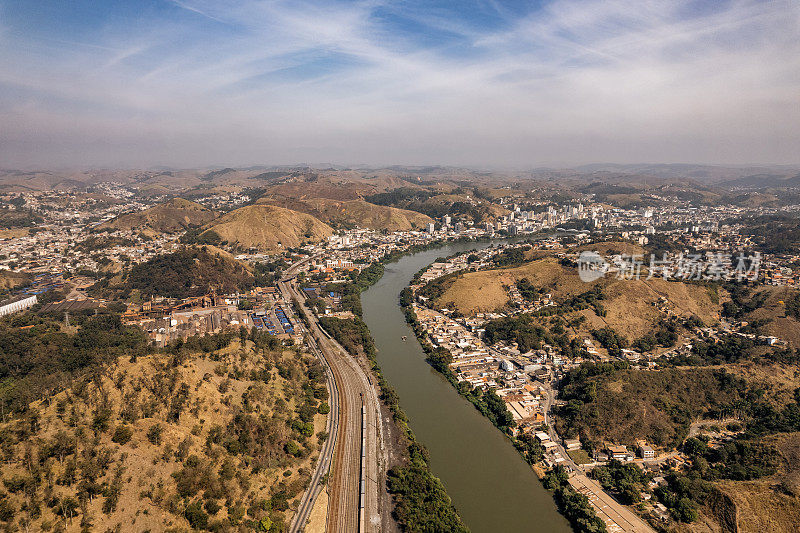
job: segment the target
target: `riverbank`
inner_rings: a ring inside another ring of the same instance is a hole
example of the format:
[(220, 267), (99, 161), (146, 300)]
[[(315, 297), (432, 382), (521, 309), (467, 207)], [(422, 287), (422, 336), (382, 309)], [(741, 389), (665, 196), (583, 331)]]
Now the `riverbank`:
[[(506, 437), (500, 433), (424, 361), (425, 355), (407, 324), (402, 310), (397, 304), (397, 296), (421, 267), (435, 261), (439, 256), (490, 245), (473, 241), (468, 243), (450, 243), (419, 252), (392, 257), (383, 277), (362, 295), (365, 321), (376, 344), (377, 360), (383, 377), (396, 393), (409, 426), (430, 451), (428, 463), (435, 474), (439, 476), (467, 525), (476, 533), (483, 531), (534, 531), (563, 533), (571, 530), (565, 519), (557, 513), (552, 497), (543, 488), (535, 475)], [(407, 342), (400, 340), (407, 335)]]
[[(427, 362), (437, 371), (467, 400), (483, 415), (489, 419), (508, 439), (553, 494), (560, 511), (565, 516), (576, 531), (586, 531), (601, 532), (606, 530), (604, 522), (596, 513), (588, 498), (583, 494), (577, 491), (567, 482), (568, 470), (560, 467), (548, 471), (543, 468), (536, 468), (543, 459), (544, 451), (537, 441), (533, 439), (532, 433), (515, 431), (513, 419), (504, 402), (492, 388), (473, 387), (467, 382), (458, 380), (451, 368), (453, 357), (449, 350), (442, 346), (436, 346), (430, 341), (427, 331), (420, 322), (417, 315), (415, 287), (419, 287), (419, 279), (428, 266), (415, 273), (412, 279), (412, 285), (403, 289), (400, 294), (399, 302), (407, 322), (425, 353)], [(428, 281), (432, 283), (439, 278), (433, 278)], [(455, 255), (465, 255), (466, 251)]]
[[(394, 452), (400, 452), (395, 464), (387, 471), (387, 489), (393, 498), (393, 517), (402, 529), (408, 531), (444, 531), (460, 533), (468, 533), (469, 529), (463, 523), (441, 481), (433, 475), (429, 466), (427, 450), (417, 440), (408, 423), (408, 418), (400, 407), (396, 393), (385, 379), (377, 362), (375, 346), (368, 329), (362, 318), (360, 306), (354, 306), (350, 310), (355, 317), (348, 319), (322, 317), (319, 322), (327, 332), (355, 358), (363, 357), (368, 361), (379, 388), (381, 401), (391, 414), (394, 428), (388, 428), (387, 434), (395, 434), (400, 438), (389, 443)], [(352, 284), (352, 288), (360, 293), (378, 281), (383, 276), (383, 261), (373, 265), (362, 273)]]

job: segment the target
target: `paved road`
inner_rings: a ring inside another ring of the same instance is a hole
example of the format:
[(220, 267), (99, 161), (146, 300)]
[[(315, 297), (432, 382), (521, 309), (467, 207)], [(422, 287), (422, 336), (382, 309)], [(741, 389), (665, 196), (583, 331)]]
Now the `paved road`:
[[(321, 456), (310, 486), (303, 498), (292, 526), (292, 531), (302, 531), (319, 490), (314, 484), (313, 479), (320, 479), (330, 464), (329, 490), (330, 494), (327, 523), (327, 532), (371, 532), (380, 530), (380, 518), (378, 506), (379, 487), (383, 485), (384, 468), (385, 462), (381, 460), (385, 448), (383, 444), (378, 395), (367, 372), (342, 348), (320, 328), (315, 316), (303, 304), (303, 298), (290, 280), (299, 267), (299, 262), (288, 269), (285, 278), (279, 284), (284, 297), (300, 301), (302, 311), (309, 321), (310, 342), (330, 370), (334, 386), (331, 390), (337, 390), (337, 425), (331, 432), (333, 453), (332, 462)], [(360, 497), (362, 478), (362, 402), (365, 407), (366, 431), (364, 435), (365, 450), (363, 467), (364, 497), (363, 510)]]
[(545, 384), (545, 391), (546, 393), (544, 409), (544, 422), (548, 429), (548, 433), (552, 442), (556, 443), (558, 445), (557, 449), (563, 458), (567, 466), (571, 468), (575, 472), (581, 472), (583, 471), (572, 459), (568, 454), (561, 442), (560, 437), (555, 430), (551, 422), (550, 413), (551, 408), (556, 392), (549, 384)]
[(587, 496), (599, 517), (605, 522), (609, 533), (655, 533), (655, 530), (634, 513), (607, 494), (597, 482), (582, 474), (569, 477), (569, 482), (575, 490)]

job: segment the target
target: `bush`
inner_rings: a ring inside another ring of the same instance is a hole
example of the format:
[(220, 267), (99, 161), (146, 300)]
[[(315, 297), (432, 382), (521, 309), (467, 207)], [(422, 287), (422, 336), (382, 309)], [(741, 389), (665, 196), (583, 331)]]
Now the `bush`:
[(151, 444), (156, 445), (160, 445), (162, 438), (163, 428), (160, 423), (157, 423), (151, 426), (146, 435)]
[(129, 426), (125, 425), (118, 425), (116, 428), (112, 437), (112, 441), (118, 444), (123, 445), (127, 443), (131, 440), (133, 434), (133, 430)]
[(302, 454), (302, 451), (296, 442), (292, 441), (288, 441), (284, 447), (286, 453), (293, 456), (298, 457)]
[(204, 509), (211, 515), (216, 515), (222, 508), (220, 504), (216, 500), (210, 499), (205, 501), (204, 505)]
[(206, 529), (208, 525), (209, 516), (202, 508), (201, 502), (198, 500), (187, 506), (184, 514), (193, 529)]

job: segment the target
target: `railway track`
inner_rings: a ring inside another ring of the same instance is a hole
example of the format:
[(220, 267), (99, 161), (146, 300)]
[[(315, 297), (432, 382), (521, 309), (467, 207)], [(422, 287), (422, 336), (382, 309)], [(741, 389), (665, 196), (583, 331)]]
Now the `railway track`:
[(323, 488), (318, 481), (328, 472), (329, 499), (326, 532), (379, 532), (378, 490), (383, 480), (384, 469), (380, 451), (384, 449), (378, 396), (370, 378), (361, 366), (321, 329), (315, 317), (303, 304), (303, 299), (291, 282), (301, 263), (295, 263), (287, 272), (287, 277), (279, 283), (283, 296), (296, 299), (309, 323), (309, 345), (330, 372), (329, 389), (333, 416), (329, 417), (330, 437), (323, 448), (311, 483), (302, 498), (289, 530), (296, 533), (303, 530), (317, 497)]

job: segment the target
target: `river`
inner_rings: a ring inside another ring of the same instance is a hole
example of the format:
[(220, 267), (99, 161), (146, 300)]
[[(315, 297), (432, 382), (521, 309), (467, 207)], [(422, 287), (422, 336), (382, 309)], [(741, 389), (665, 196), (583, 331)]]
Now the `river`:
[[(435, 249), (406, 256), (386, 266), (385, 274), (377, 283), (362, 294), (363, 315), (378, 348), (377, 359), (385, 378), (396, 390), (403, 408), (418, 439), (430, 451), (430, 466), (434, 474), (441, 479), (466, 525), (475, 533), (517, 532), (568, 533), (571, 529), (566, 520), (558, 513), (552, 497), (508, 439), (466, 400), (437, 372), (427, 364), (423, 350), (406, 322), (398, 301), (399, 292), (409, 284), (414, 274), (438, 258), (473, 249), (488, 247), (490, 243), (451, 243)], [(408, 336), (404, 343), (401, 336)]]

